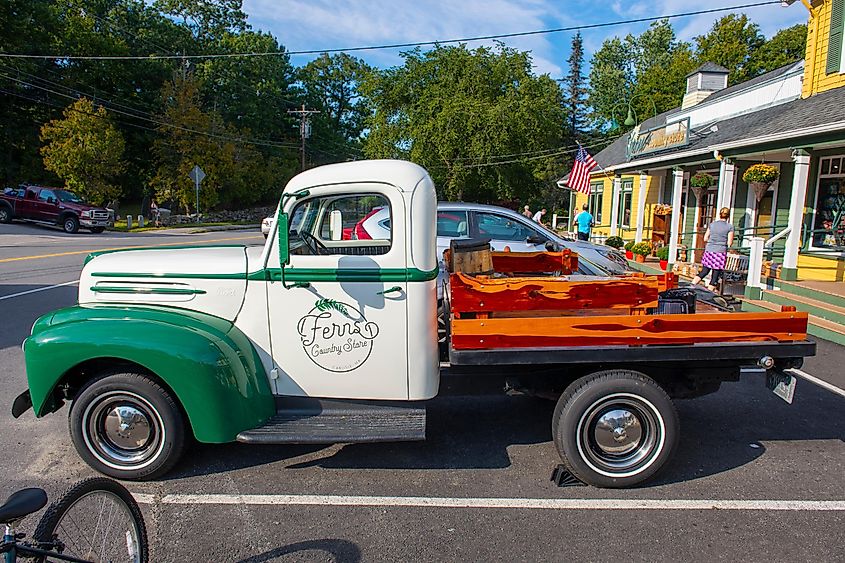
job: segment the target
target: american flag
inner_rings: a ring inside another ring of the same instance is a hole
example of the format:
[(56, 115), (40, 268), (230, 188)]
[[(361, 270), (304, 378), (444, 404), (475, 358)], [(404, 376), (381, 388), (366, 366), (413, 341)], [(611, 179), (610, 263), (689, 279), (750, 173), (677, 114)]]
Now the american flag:
[(577, 152), (567, 184), (571, 189), (589, 195), (591, 190), (590, 187), (590, 171), (597, 166), (597, 163), (591, 155), (579, 143)]

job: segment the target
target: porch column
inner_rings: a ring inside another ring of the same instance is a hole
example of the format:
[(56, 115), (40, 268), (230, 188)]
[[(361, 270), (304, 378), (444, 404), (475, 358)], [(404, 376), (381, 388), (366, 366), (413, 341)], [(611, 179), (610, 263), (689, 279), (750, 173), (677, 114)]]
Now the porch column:
[(621, 189), (621, 176), (618, 175), (613, 178), (612, 188), (611, 213), (611, 217), (610, 236), (617, 236), (619, 219), (618, 215), (619, 211), (619, 200)]
[(801, 232), (803, 223), (804, 209), (807, 190), (810, 156), (805, 150), (793, 150), (794, 170), (788, 224), (790, 231), (786, 239), (784, 261), (782, 275), (783, 280), (797, 280), (797, 264), (798, 256), (801, 245)]
[(681, 200), (683, 188), (684, 172), (682, 168), (675, 168), (673, 172), (672, 206), (669, 251), (668, 261), (670, 269), (677, 262), (678, 241), (681, 219)]
[(718, 193), (717, 200), (717, 211), (724, 207), (733, 208), (732, 204), (736, 175), (736, 165), (730, 160), (724, 157), (720, 163), (720, 172)]
[(635, 242), (641, 242), (643, 239), (643, 233), (645, 209), (646, 195), (648, 176), (644, 171), (640, 173), (640, 182), (639, 187), (637, 217)]

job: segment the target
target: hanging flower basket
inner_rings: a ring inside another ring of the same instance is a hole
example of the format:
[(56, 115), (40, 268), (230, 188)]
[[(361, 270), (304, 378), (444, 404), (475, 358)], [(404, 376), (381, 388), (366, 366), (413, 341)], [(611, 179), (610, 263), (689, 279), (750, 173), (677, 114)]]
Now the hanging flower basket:
[(777, 167), (769, 164), (762, 163), (753, 165), (746, 170), (742, 178), (753, 189), (757, 202), (760, 202), (765, 195), (771, 185), (776, 181), (779, 176), (779, 171)]

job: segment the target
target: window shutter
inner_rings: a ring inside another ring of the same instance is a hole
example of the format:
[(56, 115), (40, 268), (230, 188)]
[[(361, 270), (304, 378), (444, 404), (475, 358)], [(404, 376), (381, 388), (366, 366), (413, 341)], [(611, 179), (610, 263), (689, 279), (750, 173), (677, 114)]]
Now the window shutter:
[(826, 74), (838, 73), (840, 70), (842, 51), (843, 35), (843, 14), (845, 6), (845, 0), (833, 0), (831, 10), (829, 37), (826, 70)]

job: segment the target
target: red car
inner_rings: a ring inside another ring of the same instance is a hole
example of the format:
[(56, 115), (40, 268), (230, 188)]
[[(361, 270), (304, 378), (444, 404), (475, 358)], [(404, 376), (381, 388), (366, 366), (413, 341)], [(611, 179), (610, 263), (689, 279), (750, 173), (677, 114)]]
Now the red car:
[(58, 225), (67, 233), (76, 233), (81, 226), (95, 233), (102, 233), (111, 221), (109, 211), (102, 207), (92, 206), (70, 191), (59, 188), (25, 185), (16, 188), (6, 188), (0, 196), (0, 223), (7, 223), (15, 219), (25, 220)]

